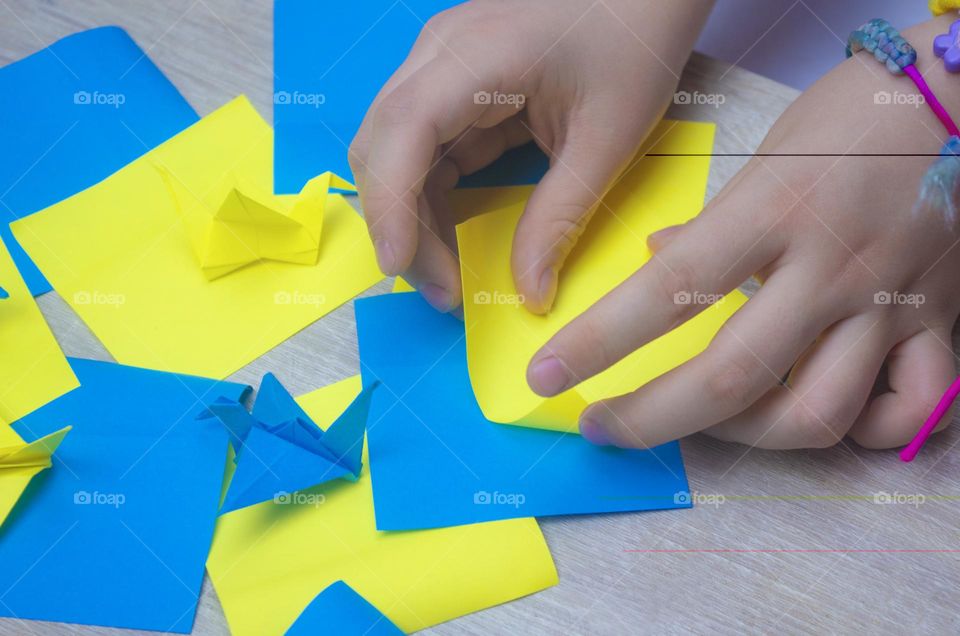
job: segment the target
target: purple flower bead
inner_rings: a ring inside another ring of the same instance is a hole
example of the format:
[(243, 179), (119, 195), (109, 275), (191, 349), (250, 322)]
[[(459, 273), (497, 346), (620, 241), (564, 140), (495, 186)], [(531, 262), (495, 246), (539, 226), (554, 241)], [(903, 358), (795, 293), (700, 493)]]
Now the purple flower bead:
[(939, 35), (935, 38), (933, 46), (933, 51), (936, 56), (943, 58), (945, 67), (948, 72), (955, 73), (960, 72), (960, 19), (952, 23), (948, 33)]

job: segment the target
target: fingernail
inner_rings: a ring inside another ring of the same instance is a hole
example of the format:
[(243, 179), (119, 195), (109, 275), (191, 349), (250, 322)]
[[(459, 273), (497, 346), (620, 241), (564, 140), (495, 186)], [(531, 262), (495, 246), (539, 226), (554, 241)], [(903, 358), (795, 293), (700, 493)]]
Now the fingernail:
[(547, 357), (532, 364), (528, 373), (528, 383), (535, 392), (542, 396), (549, 397), (560, 393), (567, 388), (569, 380), (566, 369), (556, 357)]
[(452, 308), (452, 296), (449, 291), (438, 285), (428, 283), (420, 286), (419, 290), (422, 296), (426, 299), (429, 304), (439, 311), (444, 313), (449, 312)]
[(579, 426), (581, 435), (588, 441), (593, 444), (600, 446), (606, 446), (613, 445), (603, 426), (593, 419), (585, 417), (580, 420)]
[(552, 307), (555, 297), (557, 289), (557, 275), (553, 267), (549, 267), (543, 271), (538, 282), (538, 292), (541, 306), (547, 311)]
[(377, 239), (374, 243), (379, 269), (386, 275), (394, 275), (399, 272), (394, 271), (396, 265), (396, 258), (392, 247), (386, 239)]

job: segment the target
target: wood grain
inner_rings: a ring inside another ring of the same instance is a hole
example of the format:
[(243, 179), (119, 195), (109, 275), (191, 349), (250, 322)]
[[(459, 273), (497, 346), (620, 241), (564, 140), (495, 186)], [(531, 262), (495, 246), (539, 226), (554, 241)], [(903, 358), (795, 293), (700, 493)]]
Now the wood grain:
[[(787, 452), (758, 451), (697, 436), (682, 442), (692, 489), (724, 501), (683, 512), (608, 515), (547, 519), (541, 523), (560, 570), (561, 584), (542, 593), (427, 630), (436, 634), (524, 633), (529, 634), (697, 633), (702, 634), (849, 632), (942, 634), (959, 632), (960, 556), (957, 432), (956, 426), (934, 439), (916, 463), (901, 466), (892, 452), (867, 452), (848, 442), (826, 450)], [(245, 0), (84, 0), (0, 0), (0, 64), (16, 60), (72, 32), (99, 25), (118, 24), (128, 31), (202, 115), (237, 95), (245, 92), (265, 118), (272, 118), (272, 7), (270, 2)], [(696, 55), (684, 73), (682, 90), (724, 94), (723, 106), (675, 106), (672, 117), (718, 122), (717, 152), (734, 153), (754, 150), (767, 129), (796, 95), (790, 88)], [(234, 375), (232, 379), (254, 383), (265, 370), (277, 371), (297, 394), (358, 372), (352, 307), (342, 307)], [(39, 301), (63, 348), (71, 355), (109, 359), (103, 347), (56, 294), (48, 294)], [(114, 634), (119, 630), (0, 619), (0, 636), (31, 634)], [(206, 580), (193, 634), (213, 636), (228, 633), (215, 593)], [(715, 158), (712, 165), (708, 192), (714, 196), (744, 162), (744, 158)], [(873, 503), (875, 492), (924, 494), (927, 502), (917, 507)], [(386, 281), (370, 293), (387, 291)]]

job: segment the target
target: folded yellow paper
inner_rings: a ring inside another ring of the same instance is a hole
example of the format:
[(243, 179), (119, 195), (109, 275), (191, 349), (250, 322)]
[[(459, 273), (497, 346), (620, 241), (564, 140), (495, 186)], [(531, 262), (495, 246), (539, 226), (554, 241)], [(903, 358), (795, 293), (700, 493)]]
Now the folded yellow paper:
[(171, 173), (158, 164), (158, 169), (173, 198), (201, 267), (207, 279), (212, 280), (259, 260), (271, 260), (314, 266), (318, 260), (323, 219), (330, 187), (350, 187), (349, 183), (328, 172), (310, 180), (291, 203), (287, 197), (276, 196), (233, 172), (226, 173), (205, 193), (197, 194), (190, 190)]
[[(307, 234), (318, 234), (321, 217), (300, 212), (298, 205), (312, 206), (326, 189), (324, 176), (302, 197), (264, 195), (272, 191), (273, 155), (272, 131), (245, 98), (237, 98), (96, 185), (12, 225), (15, 235), (55, 288), (122, 364), (217, 378), (225, 377), (382, 279), (364, 221), (340, 194), (324, 195), (319, 253), (314, 265), (261, 260), (210, 281), (197, 262), (196, 235), (187, 229), (203, 225), (184, 221), (181, 208), (167, 181), (197, 201), (216, 202), (232, 178), (247, 202), (258, 201), (270, 210), (255, 213), (261, 220), (280, 209), (287, 218), (296, 217)], [(275, 242), (263, 225), (251, 230), (231, 221), (246, 247), (261, 240), (278, 249), (288, 250), (290, 233)], [(213, 241), (210, 264), (233, 266), (238, 263)], [(213, 212), (187, 206), (187, 215)], [(225, 251), (240, 249), (239, 243), (228, 243)], [(218, 239), (231, 235), (223, 226)], [(255, 248), (252, 255), (267, 255)]]
[(645, 239), (658, 229), (690, 220), (702, 209), (709, 167), (714, 130), (713, 124), (663, 121), (650, 135), (651, 143), (641, 149), (638, 160), (607, 195), (562, 270), (554, 307), (547, 316), (534, 315), (525, 309), (515, 287), (509, 261), (514, 232), (533, 187), (512, 187), (454, 191), (450, 201), (459, 214), (479, 215), (458, 226), (457, 231), (462, 270), (468, 363), (472, 386), (485, 417), (490, 421), (576, 432), (578, 416), (589, 403), (630, 392), (701, 352), (730, 315), (747, 300), (737, 291), (684, 325), (641, 348), (604, 372), (549, 400), (536, 395), (526, 383), (526, 368), (534, 354), (563, 327), (632, 274), (652, 257)]
[(0, 525), (2, 525), (8, 515), (33, 477), (52, 465), (51, 457), (71, 427), (67, 427), (28, 444), (23, 441), (9, 426), (0, 422)]
[[(557, 583), (556, 569), (535, 519), (522, 519), (422, 531), (378, 532), (375, 526), (371, 479), (365, 456), (364, 467), (358, 482), (334, 482), (297, 493), (282, 493), (277, 499), (219, 517), (207, 566), (230, 628), (236, 636), (282, 635), (318, 592), (337, 580), (343, 580), (407, 633), (544, 589)], [(359, 377), (353, 377), (297, 399), (313, 420), (324, 427), (332, 423), (360, 391)], [(411, 505), (431, 505), (417, 500), (413, 492)]]
[(59, 396), (79, 386), (78, 382), (36, 303), (19, 273), (4, 244), (0, 240), (0, 277), (8, 296), (0, 301), (0, 422), (13, 422)]

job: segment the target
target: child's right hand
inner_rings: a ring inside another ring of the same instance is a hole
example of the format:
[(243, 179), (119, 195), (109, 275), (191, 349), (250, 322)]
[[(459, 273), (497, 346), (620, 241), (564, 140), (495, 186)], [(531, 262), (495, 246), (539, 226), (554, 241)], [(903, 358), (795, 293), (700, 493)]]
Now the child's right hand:
[(533, 139), (551, 157), (551, 167), (531, 197), (515, 234), (512, 263), (516, 285), (532, 312), (549, 310), (556, 290), (558, 272), (598, 202), (666, 109), (683, 67), (712, 4), (711, 0), (662, 1), (658, 0), (474, 0), (437, 15), (426, 24), (408, 58), (378, 94), (350, 148), (350, 160), (381, 269), (388, 275), (403, 274), (435, 308), (450, 312), (461, 305), (460, 274), (452, 228), (455, 222), (443, 208), (443, 191), (453, 188), (459, 177), (489, 165), (506, 150)]

